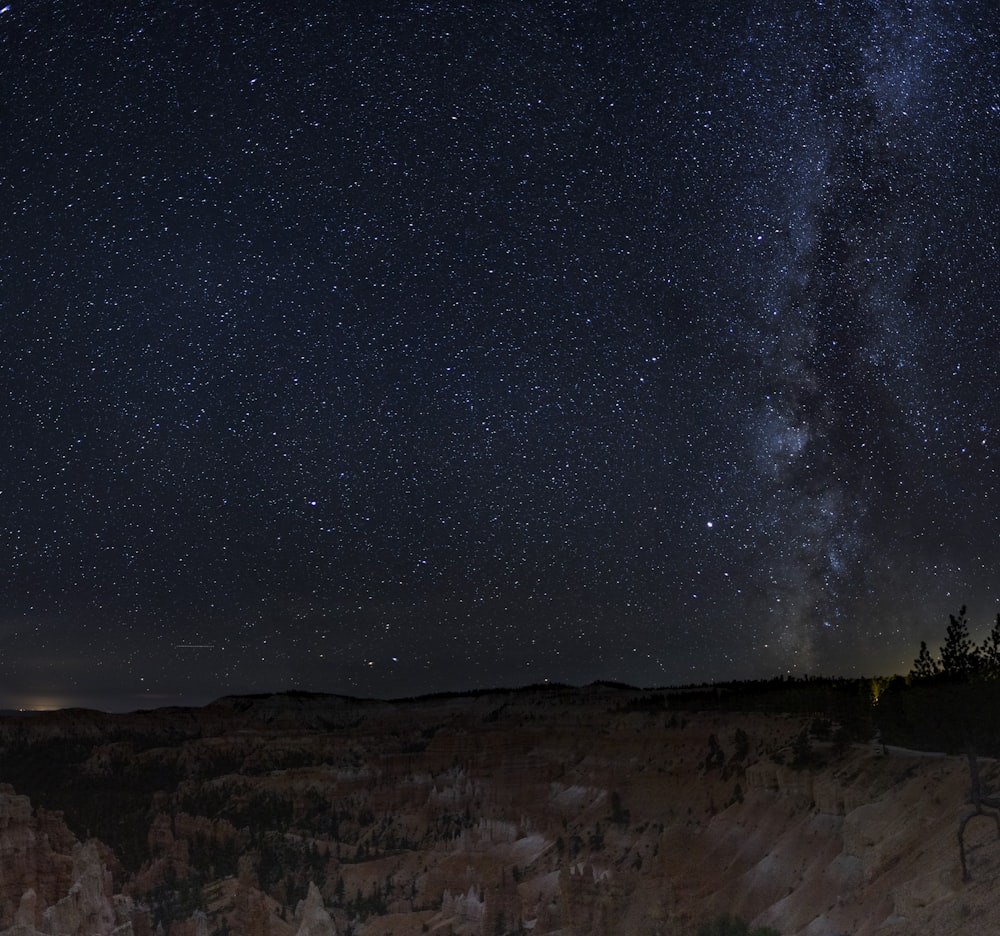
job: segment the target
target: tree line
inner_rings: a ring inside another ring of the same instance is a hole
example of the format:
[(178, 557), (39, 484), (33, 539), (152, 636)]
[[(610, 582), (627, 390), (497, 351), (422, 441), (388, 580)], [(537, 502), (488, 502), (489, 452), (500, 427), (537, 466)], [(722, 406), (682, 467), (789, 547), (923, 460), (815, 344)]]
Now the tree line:
[(967, 609), (963, 606), (957, 615), (950, 615), (943, 643), (934, 656), (924, 640), (908, 675), (892, 679), (875, 701), (874, 720), (883, 742), (927, 750), (938, 750), (953, 754), (976, 752), (981, 755), (1000, 756), (1000, 614), (982, 643), (971, 637)]
[(966, 606), (962, 606), (957, 616), (950, 615), (944, 644), (940, 647), (938, 657), (932, 656), (925, 641), (921, 641), (919, 653), (909, 674), (910, 680), (939, 680), (1000, 679), (1000, 614), (998, 614), (992, 629), (982, 643), (977, 645), (971, 638)]

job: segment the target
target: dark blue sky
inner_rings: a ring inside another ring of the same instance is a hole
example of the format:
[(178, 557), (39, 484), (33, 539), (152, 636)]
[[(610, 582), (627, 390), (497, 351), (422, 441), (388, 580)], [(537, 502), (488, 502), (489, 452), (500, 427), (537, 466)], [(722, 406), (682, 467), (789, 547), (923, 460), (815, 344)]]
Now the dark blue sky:
[(578, 683), (604, 678), (650, 685), (791, 673), (901, 672), (963, 602), (984, 631), (999, 608), (997, 463), (1000, 439), (997, 137), (1000, 133), (999, 16), (990, 3), (623, 3), (596, 14), (553, 2), (234, 4), (219, 13), (200, 3), (10, 3), (0, 15), (0, 409), (4, 451), (0, 463), (0, 704), (132, 707), (204, 702), (223, 693), (291, 688), (386, 696), (553, 679)]

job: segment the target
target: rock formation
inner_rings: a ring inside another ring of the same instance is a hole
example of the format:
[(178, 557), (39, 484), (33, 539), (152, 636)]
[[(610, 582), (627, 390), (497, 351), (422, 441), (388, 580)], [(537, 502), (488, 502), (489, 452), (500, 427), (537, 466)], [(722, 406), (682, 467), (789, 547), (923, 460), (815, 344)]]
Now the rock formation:
[(321, 893), (314, 883), (310, 881), (307, 897), (300, 904), (296, 912), (296, 919), (300, 921), (296, 936), (337, 936), (337, 928), (325, 907)]
[[(31, 808), (31, 774), (21, 769), (18, 788), (0, 787), (0, 934), (86, 936), (327, 936), (350, 931), (360, 936), (491, 935), (525, 928), (537, 936), (608, 936), (620, 933), (694, 934), (701, 923), (726, 911), (789, 936), (949, 934), (1000, 915), (1000, 897), (989, 884), (1000, 867), (1000, 848), (993, 823), (970, 823), (965, 833), (970, 880), (964, 883), (954, 828), (969, 795), (966, 761), (863, 744), (843, 748), (809, 735), (810, 717), (641, 708), (640, 692), (548, 689), (394, 703), (366, 703), (320, 697), (233, 699), (199, 710), (112, 716), (81, 712), (0, 724), (1, 765), (29, 763), (34, 742), (65, 755), (45, 758), (44, 770), (59, 772), (62, 801), (42, 800), (66, 813)], [(997, 787), (998, 766), (982, 759), (983, 789)]]
[(75, 845), (73, 853), (73, 883), (67, 895), (45, 909), (42, 916), (42, 928), (44, 932), (74, 936), (104, 936), (116, 928), (117, 923), (112, 901), (111, 878), (100, 859), (96, 845), (93, 841)]
[[(73, 857), (63, 850), (74, 840), (57, 814), (34, 814), (29, 797), (18, 795), (10, 785), (0, 785), (0, 926), (10, 927), (20, 911), (20, 922), (33, 925), (41, 921), (37, 918), (29, 919), (30, 907), (47, 906), (66, 894), (73, 883)], [(35, 902), (22, 908), (22, 898), (30, 890), (35, 896)]]
[[(96, 842), (74, 843), (71, 856), (51, 852), (48, 836), (37, 834), (40, 819), (33, 814), (27, 797), (17, 796), (8, 791), (0, 795), (3, 799), (4, 822), (0, 838), (0, 873), (4, 881), (4, 910), (11, 906), (11, 889), (30, 878), (43, 885), (45, 893), (52, 893), (52, 884), (69, 868), (64, 895), (50, 903), (40, 898), (38, 890), (32, 885), (22, 891), (12, 915), (3, 918), (3, 936), (32, 936), (38, 932), (58, 936), (135, 936), (132, 926), (130, 900), (113, 900), (110, 874), (103, 862)], [(65, 843), (69, 837), (64, 828), (56, 828), (56, 839)], [(57, 820), (49, 814), (42, 823), (53, 828)]]

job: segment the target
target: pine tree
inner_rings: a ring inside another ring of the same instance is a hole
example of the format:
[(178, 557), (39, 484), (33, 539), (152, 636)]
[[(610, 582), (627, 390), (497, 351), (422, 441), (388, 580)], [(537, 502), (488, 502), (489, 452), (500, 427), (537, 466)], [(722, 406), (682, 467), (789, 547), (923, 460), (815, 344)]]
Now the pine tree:
[(989, 679), (1000, 679), (1000, 614), (998, 614), (994, 625), (979, 651), (983, 673)]
[(940, 649), (941, 668), (946, 675), (960, 678), (972, 675), (979, 669), (979, 656), (969, 634), (968, 621), (966, 615), (966, 608), (963, 604), (957, 617), (950, 614), (945, 644)]
[(941, 666), (938, 660), (934, 659), (929, 652), (926, 641), (921, 641), (919, 655), (915, 660), (909, 676), (914, 679), (925, 679), (930, 678), (939, 674), (941, 670)]

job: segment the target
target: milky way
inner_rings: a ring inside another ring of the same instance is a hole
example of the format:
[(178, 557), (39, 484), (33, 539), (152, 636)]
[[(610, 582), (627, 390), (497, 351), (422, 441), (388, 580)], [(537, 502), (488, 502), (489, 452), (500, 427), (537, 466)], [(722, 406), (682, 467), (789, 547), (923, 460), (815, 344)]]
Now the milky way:
[[(941, 540), (928, 552), (908, 539), (926, 539), (933, 529), (912, 529), (913, 510), (936, 484), (948, 451), (934, 452), (947, 438), (964, 455), (970, 442), (986, 443), (991, 402), (972, 410), (961, 399), (941, 399), (941, 369), (953, 369), (956, 385), (965, 348), (953, 346), (956, 319), (967, 318), (957, 331), (988, 327), (982, 308), (969, 307), (968, 278), (978, 276), (991, 245), (958, 270), (952, 257), (960, 231), (943, 228), (948, 210), (968, 220), (978, 214), (970, 180), (988, 173), (989, 102), (962, 97), (983, 66), (974, 52), (985, 26), (972, 9), (925, 6), (892, 15), (875, 6), (866, 21), (845, 16), (843, 7), (769, 29), (770, 44), (760, 57), (737, 58), (740, 79), (755, 116), (765, 115), (772, 136), (754, 192), (762, 191), (755, 246), (766, 255), (748, 270), (762, 317), (770, 317), (761, 370), (773, 383), (765, 395), (760, 442), (777, 488), (772, 517), (785, 542), (766, 557), (770, 610), (779, 646), (815, 667), (829, 650), (820, 641), (827, 628), (858, 638), (855, 628), (905, 627), (900, 610), (916, 617), (929, 596), (921, 587), (910, 602), (905, 579), (935, 577), (954, 549)], [(956, 588), (969, 588), (959, 570), (948, 569)], [(975, 486), (992, 476), (977, 465)], [(977, 558), (989, 573), (989, 554)], [(954, 420), (959, 436), (945, 427)]]
[(998, 609), (997, 412), (998, 16), (988, 3), (622, 4), (605, 13), (562, 2), (233, 5), (223, 12), (183, 3), (8, 5), (0, 16), (4, 145), (0, 254), (0, 404), (6, 443), (0, 486), (3, 599), (0, 621), (0, 706), (91, 704), (111, 708), (202, 702), (224, 693), (296, 688), (385, 696), (550, 680), (658, 685), (777, 674), (905, 672), (921, 639), (938, 640), (949, 613), (968, 603), (974, 626), (987, 628)]

